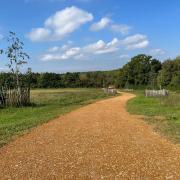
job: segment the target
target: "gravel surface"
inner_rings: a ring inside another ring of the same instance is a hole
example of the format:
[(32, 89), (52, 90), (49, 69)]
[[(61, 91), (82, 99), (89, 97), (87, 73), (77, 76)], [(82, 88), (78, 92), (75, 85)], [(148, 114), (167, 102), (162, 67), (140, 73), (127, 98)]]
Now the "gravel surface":
[(135, 96), (124, 92), (121, 96), (98, 102), (84, 107), (62, 116), (52, 121), (34, 129), (29, 133), (18, 138), (14, 141), (0, 149), (0, 180), (8, 179), (19, 180), (24, 180), (28, 179), (35, 180), (51, 180), (61, 179), (84, 180), (93, 179), (98, 180), (102, 179), (113, 180), (124, 180), (129, 179), (136, 180), (167, 180), (174, 179), (180, 180), (180, 148), (161, 137), (153, 131), (151, 126), (145, 123), (140, 117), (128, 114), (125, 109), (126, 101)]

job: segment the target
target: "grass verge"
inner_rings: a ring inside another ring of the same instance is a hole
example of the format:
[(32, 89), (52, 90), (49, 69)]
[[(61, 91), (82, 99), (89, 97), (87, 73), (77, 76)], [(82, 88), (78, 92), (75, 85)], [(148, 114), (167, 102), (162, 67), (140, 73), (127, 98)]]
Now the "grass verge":
[(35, 104), (31, 107), (15, 108), (0, 109), (0, 147), (7, 143), (18, 135), (23, 134), (27, 130), (46, 122), (57, 117), (62, 114), (69, 112), (77, 108), (95, 101), (101, 99), (109, 97), (100, 89), (40, 89), (36, 90), (31, 90), (31, 101)]
[(127, 109), (131, 114), (145, 115), (145, 120), (149, 123), (153, 125), (156, 131), (160, 132), (163, 136), (164, 135), (170, 139), (174, 142), (179, 144), (180, 142), (180, 93), (178, 92), (171, 92), (169, 97), (161, 97), (157, 98), (149, 97), (145, 97), (143, 91), (139, 91), (134, 93), (137, 95), (134, 99), (132, 99), (128, 102)]

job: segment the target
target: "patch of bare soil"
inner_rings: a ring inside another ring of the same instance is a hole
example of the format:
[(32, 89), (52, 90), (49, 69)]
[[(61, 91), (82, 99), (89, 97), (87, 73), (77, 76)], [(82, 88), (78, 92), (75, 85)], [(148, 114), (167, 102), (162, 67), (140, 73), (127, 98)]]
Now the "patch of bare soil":
[(98, 102), (84, 107), (62, 116), (57, 119), (32, 130), (32, 131), (0, 149), (0, 180), (9, 179), (17, 180), (26, 179), (38, 180), (53, 179), (96, 179), (134, 179), (141, 180), (150, 179), (163, 179), (180, 179), (180, 151), (179, 147), (174, 145), (153, 131), (152, 127), (136, 116), (131, 115), (125, 110), (126, 102), (135, 95), (127, 93), (123, 93), (123, 95), (118, 97)]

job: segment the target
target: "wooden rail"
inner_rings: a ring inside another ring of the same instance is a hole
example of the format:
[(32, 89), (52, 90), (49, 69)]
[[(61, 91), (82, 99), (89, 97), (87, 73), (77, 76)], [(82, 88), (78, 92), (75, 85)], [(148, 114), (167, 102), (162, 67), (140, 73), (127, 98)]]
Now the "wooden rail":
[(145, 92), (145, 96), (148, 97), (155, 97), (164, 96), (168, 96), (169, 95), (169, 91), (164, 89), (160, 90), (146, 90)]

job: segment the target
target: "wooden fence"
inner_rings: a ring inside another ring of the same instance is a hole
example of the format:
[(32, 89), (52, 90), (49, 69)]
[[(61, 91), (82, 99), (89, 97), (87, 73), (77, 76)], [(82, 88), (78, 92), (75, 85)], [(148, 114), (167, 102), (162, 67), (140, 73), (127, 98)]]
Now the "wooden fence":
[(145, 92), (145, 96), (148, 97), (156, 97), (165, 96), (169, 96), (169, 91), (164, 89), (160, 90), (146, 90)]
[(30, 89), (28, 88), (9, 89), (8, 89), (1, 87), (0, 90), (0, 106), (2, 107), (15, 106), (19, 107), (20, 106), (26, 106), (30, 104)]
[(103, 90), (104, 92), (112, 95), (116, 95), (117, 93), (117, 89), (113, 88), (103, 88)]

